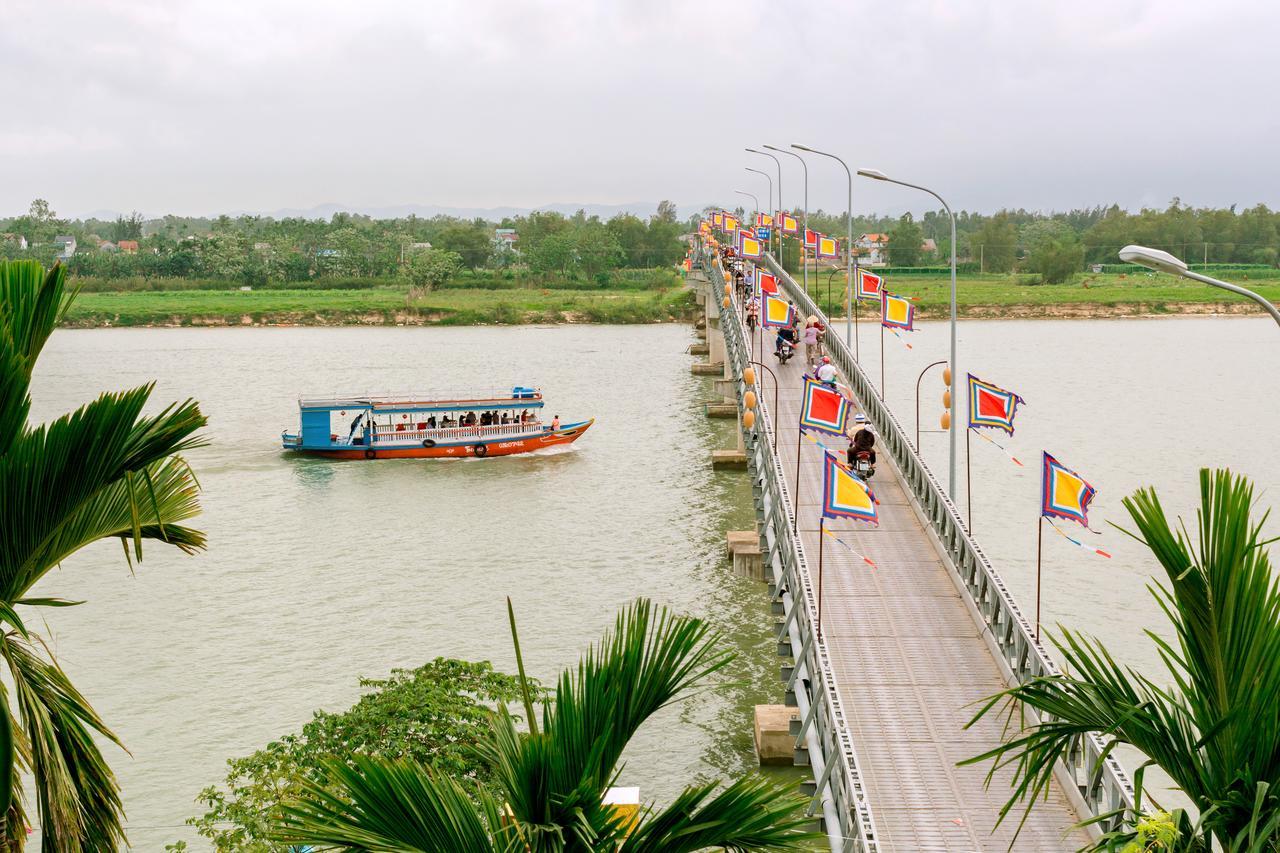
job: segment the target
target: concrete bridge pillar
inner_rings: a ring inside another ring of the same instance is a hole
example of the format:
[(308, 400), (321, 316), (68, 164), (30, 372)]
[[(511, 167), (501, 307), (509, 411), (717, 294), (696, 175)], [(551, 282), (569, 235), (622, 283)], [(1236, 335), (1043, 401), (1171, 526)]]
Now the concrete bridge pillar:
[(799, 712), (797, 708), (780, 705), (757, 705), (754, 709), (754, 722), (753, 733), (758, 760), (761, 765), (793, 765), (795, 755), (795, 736), (791, 732), (793, 721), (797, 727), (800, 723)]

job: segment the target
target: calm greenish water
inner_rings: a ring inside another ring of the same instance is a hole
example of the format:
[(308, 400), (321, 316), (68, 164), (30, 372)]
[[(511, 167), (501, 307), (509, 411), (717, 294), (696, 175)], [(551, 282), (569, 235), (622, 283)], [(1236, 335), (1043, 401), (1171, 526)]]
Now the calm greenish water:
[[(302, 725), (316, 708), (344, 709), (358, 697), (357, 679), (444, 656), (487, 660), (514, 672), (504, 596), (514, 601), (527, 665), (538, 677), (551, 678), (611, 624), (617, 609), (641, 594), (716, 623), (742, 655), (722, 684), (654, 720), (632, 744), (623, 781), (664, 799), (695, 778), (742, 772), (754, 767), (750, 734), (751, 705), (781, 700), (764, 586), (732, 577), (724, 553), (724, 531), (751, 525), (750, 493), (744, 474), (712, 474), (709, 450), (731, 443), (727, 424), (706, 419), (699, 404), (710, 395), (710, 382), (689, 374), (688, 326), (563, 327), (550, 328), (146, 330), (57, 331), (36, 375), (34, 419), (54, 417), (101, 391), (157, 380), (156, 401), (197, 397), (208, 415), (211, 445), (190, 455), (202, 483), (209, 552), (190, 558), (152, 546), (132, 577), (117, 543), (101, 543), (73, 557), (41, 584), (41, 592), (88, 602), (47, 614), (58, 658), (133, 754), (107, 749), (122, 784), (134, 848), (152, 852), (181, 837), (203, 848), (183, 825), (199, 789), (224, 777), (224, 763)], [(538, 384), (561, 419), (598, 418), (594, 429), (570, 448), (538, 455), (480, 460), (346, 462), (286, 457), (277, 449), (280, 429), (296, 426), (298, 394)]]

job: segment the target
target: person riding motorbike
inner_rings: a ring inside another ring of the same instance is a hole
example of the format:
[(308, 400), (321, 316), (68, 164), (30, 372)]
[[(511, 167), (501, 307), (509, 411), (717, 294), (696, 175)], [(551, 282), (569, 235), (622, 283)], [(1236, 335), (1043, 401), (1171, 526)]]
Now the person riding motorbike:
[(818, 381), (834, 388), (836, 385), (836, 370), (829, 356), (822, 356), (821, 361), (816, 370), (815, 375)]
[(847, 452), (847, 463), (853, 471), (864, 479), (868, 479), (874, 476), (877, 458), (874, 447), (875, 439), (868, 423), (863, 415), (858, 414), (856, 420), (861, 426), (851, 439)]

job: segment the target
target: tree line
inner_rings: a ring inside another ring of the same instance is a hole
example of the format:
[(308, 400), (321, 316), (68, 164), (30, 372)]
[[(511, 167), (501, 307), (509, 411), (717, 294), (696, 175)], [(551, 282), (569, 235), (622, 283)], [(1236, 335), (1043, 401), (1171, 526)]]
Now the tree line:
[[(378, 219), (351, 213), (335, 213), (330, 219), (280, 218), (248, 215), (207, 218), (167, 216), (149, 220), (137, 213), (112, 219), (61, 220), (44, 199), (36, 199), (26, 214), (0, 221), (0, 254), (8, 258), (31, 258), (50, 265), (65, 249), (55, 238), (69, 236), (77, 240), (76, 252), (63, 260), (70, 274), (78, 276), (206, 278), (251, 285), (316, 279), (398, 277), (424, 287), (438, 286), (462, 270), (515, 269), (534, 276), (607, 280), (608, 272), (622, 268), (647, 268), (672, 265), (683, 256), (684, 247), (679, 238), (686, 229), (669, 200), (661, 203), (656, 214), (646, 219), (622, 213), (606, 221), (580, 210), (574, 215), (537, 211), (497, 222), (449, 217)], [(512, 229), (517, 237), (513, 243), (497, 238), (497, 229)], [(137, 240), (138, 250), (119, 251), (120, 240)]]

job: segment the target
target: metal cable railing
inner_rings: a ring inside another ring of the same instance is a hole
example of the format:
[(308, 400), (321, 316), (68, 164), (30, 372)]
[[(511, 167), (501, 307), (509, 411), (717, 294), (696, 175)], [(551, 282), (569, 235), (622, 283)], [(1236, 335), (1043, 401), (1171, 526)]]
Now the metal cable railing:
[[(878, 444), (887, 450), (946, 557), (987, 626), (997, 654), (1011, 679), (1021, 684), (1040, 676), (1061, 674), (1035, 636), (1002, 579), (967, 530), (955, 505), (912, 445), (905, 430), (881, 398), (842, 340), (830, 333), (824, 343), (828, 355), (849, 381), (857, 403), (876, 431)], [(1090, 818), (1134, 807), (1133, 787), (1119, 761), (1107, 752), (1101, 737), (1092, 734), (1078, 738), (1058, 769), (1072, 782)], [(830, 329), (830, 322), (816, 304), (770, 254), (764, 260), (803, 315), (818, 315)], [(1098, 827), (1102, 832), (1115, 828), (1122, 818), (1116, 817)]]
[[(771, 599), (784, 616), (778, 635), (779, 651), (793, 662), (783, 669), (788, 704), (796, 705), (801, 720), (791, 733), (796, 736), (796, 763), (810, 765), (814, 773), (813, 793), (808, 812), (814, 816), (821, 807), (824, 825), (833, 853), (878, 853), (876, 826), (853, 746), (851, 730), (825, 644), (817, 638), (817, 598), (800, 538), (793, 532), (793, 506), (781, 464), (772, 447), (774, 431), (773, 415), (761, 401), (755, 425), (743, 432), (760, 530), (762, 559), (770, 580)], [(735, 296), (731, 296), (731, 309), (720, 314), (720, 328), (725, 340), (726, 359), (740, 405), (747, 387), (741, 376), (751, 361), (750, 343), (740, 317)], [(704, 268), (712, 283), (707, 299), (721, 300), (719, 284), (725, 277), (718, 260), (704, 259)]]

